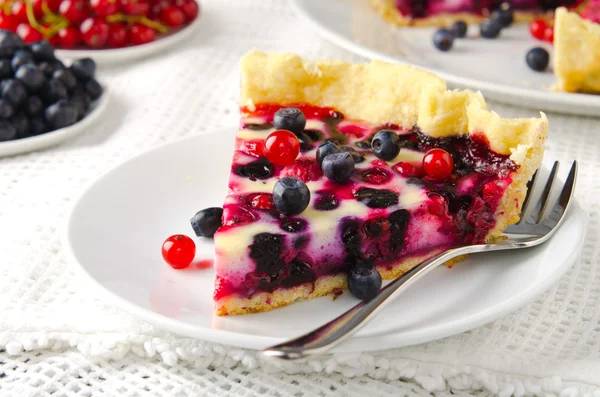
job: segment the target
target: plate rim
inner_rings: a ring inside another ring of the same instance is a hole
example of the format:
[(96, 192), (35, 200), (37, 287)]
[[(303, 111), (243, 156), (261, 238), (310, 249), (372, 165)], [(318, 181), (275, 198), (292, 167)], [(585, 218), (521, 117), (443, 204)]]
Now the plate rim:
[[(528, 88), (506, 86), (498, 83), (492, 83), (481, 80), (463, 77), (434, 68), (430, 68), (422, 65), (414, 64), (406, 60), (382, 53), (350, 40), (326, 26), (319, 23), (305, 9), (302, 4), (308, 0), (290, 0), (292, 10), (317, 33), (327, 40), (342, 48), (360, 56), (370, 59), (375, 59), (391, 63), (404, 63), (436, 74), (452, 85), (465, 87), (483, 92), (487, 98), (514, 105), (521, 104), (512, 98), (532, 98), (545, 106), (537, 105), (545, 108), (549, 111), (572, 114), (592, 116), (597, 116), (597, 112), (600, 108), (600, 97), (588, 94), (559, 92), (555, 91), (541, 91)], [(579, 106), (588, 107), (597, 107), (594, 109), (580, 109)], [(323, 1), (333, 1), (331, 0), (319, 0)], [(563, 110), (567, 108), (571, 110)]]
[[(194, 325), (154, 312), (124, 298), (106, 287), (89, 273), (85, 265), (79, 262), (70, 241), (70, 226), (76, 211), (84, 199), (96, 185), (129, 164), (138, 161), (143, 157), (171, 146), (181, 145), (199, 139), (207, 139), (214, 135), (221, 136), (225, 133), (230, 133), (235, 127), (215, 128), (211, 133), (189, 136), (161, 144), (131, 157), (112, 167), (86, 185), (69, 209), (68, 215), (60, 228), (60, 240), (68, 266), (78, 275), (77, 280), (84, 282), (98, 292), (95, 296), (99, 299), (105, 299), (137, 318), (150, 323), (162, 330), (201, 340), (254, 350), (260, 350), (272, 345), (283, 342), (286, 338), (246, 334), (240, 332), (201, 327)], [(579, 218), (581, 223), (578, 229), (582, 237), (573, 251), (574, 255), (554, 272), (546, 276), (537, 284), (537, 288), (531, 288), (500, 303), (489, 307), (485, 310), (436, 327), (428, 327), (406, 332), (398, 332), (394, 330), (387, 332), (376, 332), (372, 334), (354, 336), (331, 351), (337, 352), (375, 351), (408, 346), (433, 341), (465, 332), (477, 328), (517, 310), (541, 295), (554, 285), (572, 266), (580, 254), (587, 228), (583, 209), (575, 197), (569, 212), (571, 217)]]
[(92, 104), (93, 108), (83, 119), (69, 126), (42, 134), (25, 138), (10, 140), (11, 141), (0, 142), (0, 158), (29, 153), (57, 145), (68, 139), (84, 132), (84, 130), (95, 123), (98, 118), (103, 115), (107, 108), (111, 94), (106, 84), (101, 84), (103, 91), (102, 96)]
[(67, 60), (72, 60), (87, 57), (91, 57), (100, 66), (117, 64), (137, 60), (142, 58), (154, 56), (159, 54), (166, 48), (177, 45), (196, 32), (201, 24), (200, 20), (203, 19), (205, 10), (201, 6), (199, 2), (195, 0), (199, 7), (200, 12), (194, 21), (177, 31), (152, 42), (140, 45), (126, 47), (122, 48), (102, 49), (78, 49), (74, 50), (62, 49), (55, 49), (57, 57)]

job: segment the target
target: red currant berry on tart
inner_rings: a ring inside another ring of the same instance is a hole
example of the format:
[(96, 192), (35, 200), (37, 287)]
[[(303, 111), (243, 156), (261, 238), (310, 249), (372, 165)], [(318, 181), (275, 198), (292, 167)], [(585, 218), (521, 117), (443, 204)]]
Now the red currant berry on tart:
[(407, 178), (412, 177), (423, 177), (425, 173), (422, 167), (408, 162), (400, 162), (395, 164), (392, 168), (401, 175)]
[(296, 135), (289, 131), (285, 130), (276, 130), (267, 137), (265, 141), (265, 154), (267, 158), (271, 163), (284, 166), (292, 163), (296, 159), (300, 152), (300, 144)]
[(545, 31), (548, 26), (546, 22), (542, 19), (539, 19), (532, 21), (529, 26), (529, 29), (532, 36), (540, 40), (543, 40)]
[(165, 261), (174, 269), (182, 269), (188, 267), (195, 257), (196, 247), (194, 241), (186, 235), (177, 234), (166, 239), (162, 246), (162, 255)]
[(259, 193), (261, 194), (252, 195), (249, 199), (250, 206), (255, 209), (264, 210), (272, 209), (273, 205), (272, 194), (268, 193)]
[(452, 157), (448, 152), (442, 149), (436, 148), (428, 151), (423, 158), (422, 166), (427, 176), (435, 180), (442, 180), (448, 177), (452, 173), (454, 164)]

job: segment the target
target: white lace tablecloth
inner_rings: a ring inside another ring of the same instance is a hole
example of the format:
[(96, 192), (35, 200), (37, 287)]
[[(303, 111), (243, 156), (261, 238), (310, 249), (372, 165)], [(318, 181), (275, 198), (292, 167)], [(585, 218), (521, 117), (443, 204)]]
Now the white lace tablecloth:
[[(203, 21), (197, 34), (185, 45), (159, 57), (102, 70), (101, 77), (110, 87), (111, 97), (107, 118), (84, 134), (57, 147), (35, 153), (0, 160), (0, 396), (138, 396), (207, 396), (227, 394), (245, 396), (357, 396), (452, 395), (547, 396), (600, 396), (600, 243), (599, 239), (600, 153), (600, 119), (549, 114), (551, 133), (547, 156), (566, 162), (578, 158), (581, 167), (577, 196), (589, 216), (589, 231), (580, 257), (558, 284), (523, 309), (473, 331), (427, 344), (383, 352), (326, 356), (303, 363), (277, 364), (263, 361), (255, 352), (208, 343), (167, 333), (109, 305), (81, 288), (65, 262), (57, 234), (73, 201), (94, 178), (123, 160), (165, 142), (237, 124), (238, 58), (250, 49), (297, 51), (305, 56), (362, 60), (320, 39), (293, 15), (285, 1), (203, 0)], [(491, 103), (489, 107), (508, 117), (536, 115), (536, 111)]]

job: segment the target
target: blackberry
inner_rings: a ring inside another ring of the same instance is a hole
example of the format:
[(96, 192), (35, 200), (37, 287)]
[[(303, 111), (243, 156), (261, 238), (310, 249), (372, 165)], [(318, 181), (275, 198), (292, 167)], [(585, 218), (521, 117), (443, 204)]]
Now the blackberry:
[(357, 200), (362, 202), (370, 208), (386, 208), (393, 205), (397, 205), (399, 200), (397, 193), (389, 190), (383, 189), (379, 189), (367, 188), (363, 187), (358, 190), (354, 195)]
[(257, 179), (266, 179), (272, 176), (274, 171), (272, 163), (265, 159), (260, 159), (253, 162), (243, 165), (239, 165), (234, 168), (234, 173), (240, 176)]

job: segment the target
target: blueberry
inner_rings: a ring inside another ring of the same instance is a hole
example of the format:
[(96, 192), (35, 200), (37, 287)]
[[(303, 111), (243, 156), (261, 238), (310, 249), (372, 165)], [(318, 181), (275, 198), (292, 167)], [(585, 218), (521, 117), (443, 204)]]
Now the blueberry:
[(77, 85), (77, 80), (73, 74), (69, 69), (60, 69), (62, 70), (57, 70), (52, 74), (52, 78), (59, 80), (69, 92), (73, 91)]
[(284, 177), (276, 183), (273, 189), (273, 202), (280, 212), (289, 216), (297, 215), (303, 212), (307, 207), (310, 201), (310, 191), (304, 182), (297, 178), (291, 177)]
[(361, 300), (368, 301), (372, 299), (377, 295), (381, 288), (382, 283), (382, 279), (380, 274), (374, 266), (362, 265), (355, 265), (350, 268), (348, 272), (348, 287), (351, 293), (357, 298)]
[(70, 68), (74, 75), (79, 79), (84, 81), (94, 77), (96, 69), (96, 63), (90, 58), (83, 58), (77, 60), (73, 62)]
[(9, 141), (15, 139), (17, 135), (17, 132), (15, 128), (10, 121), (4, 120), (0, 120), (0, 141)]
[(71, 101), (75, 103), (78, 109), (79, 117), (80, 119), (85, 115), (91, 104), (91, 100), (83, 87), (77, 86), (74, 90), (71, 96)]
[(514, 15), (512, 10), (508, 9), (500, 9), (493, 11), (491, 15), (491, 19), (497, 21), (503, 28), (508, 27), (513, 24), (514, 20)]
[(24, 47), (24, 42), (20, 39), (18, 35), (12, 32), (5, 30), (0, 30), (0, 57), (12, 57), (17, 50)]
[(311, 150), (313, 146), (311, 138), (306, 134), (303, 132), (299, 132), (301, 133), (296, 134), (300, 144), (300, 151), (302, 152), (306, 152)]
[(35, 63), (33, 56), (30, 51), (29, 51), (25, 49), (21, 49), (16, 51), (11, 60), (11, 63), (12, 69), (16, 71), (19, 67), (26, 64)]
[(0, 99), (0, 118), (7, 119), (11, 117), (14, 113), (14, 108), (11, 103), (7, 100), (3, 99)]
[(468, 28), (467, 24), (463, 21), (457, 21), (452, 24), (450, 30), (455, 38), (464, 38), (466, 35)]
[(480, 33), (482, 37), (489, 39), (493, 39), (499, 36), (502, 29), (502, 25), (498, 21), (494, 20), (484, 20), (480, 25)]
[(35, 118), (30, 119), (29, 123), (30, 125), (30, 135), (32, 136), (39, 135), (47, 131), (47, 126), (43, 118), (39, 117), (35, 117)]
[(318, 210), (323, 211), (329, 211), (335, 209), (339, 207), (340, 203), (336, 196), (330, 193), (323, 193), (318, 196), (315, 201), (314, 207)]
[(66, 68), (65, 67), (64, 65), (61, 61), (57, 60), (53, 60), (55, 61), (45, 62), (41, 62), (39, 65), (40, 68), (48, 78), (52, 77), (54, 73), (58, 70), (62, 70)]
[(12, 124), (15, 129), (17, 134), (17, 138), (22, 138), (30, 136), (30, 126), (28, 118), (22, 113), (18, 113), (13, 116), (11, 120)]
[(256, 271), (260, 272), (271, 273), (279, 271), (283, 265), (281, 259), (281, 255), (283, 251), (284, 237), (283, 235), (263, 232), (258, 234), (253, 237), (253, 242), (249, 248), (250, 250), (249, 255), (256, 264)]
[(399, 138), (397, 134), (393, 131), (387, 130), (381, 130), (373, 137), (371, 145), (373, 152), (376, 157), (385, 161), (389, 161), (395, 158), (398, 154), (400, 150), (399, 144)]
[(307, 226), (307, 222), (305, 220), (301, 219), (285, 219), (281, 221), (280, 226), (281, 229), (291, 233), (295, 233), (300, 232), (305, 230)]
[(436, 48), (442, 51), (448, 51), (452, 48), (453, 44), (454, 36), (449, 30), (445, 29), (440, 29), (435, 32), (433, 38), (433, 42)]
[(316, 153), (316, 159), (320, 167), (321, 166), (322, 168), (322, 163), (324, 158), (329, 155), (331, 154), (340, 153), (339, 149), (334, 143), (330, 142), (325, 142), (318, 147)]
[(98, 82), (98, 81), (92, 78), (85, 82), (85, 90), (87, 94), (88, 94), (92, 101), (97, 99), (101, 96), (103, 92), (103, 88), (102, 87)]
[(247, 164), (235, 166), (233, 170), (235, 174), (252, 179), (266, 179), (272, 176), (274, 171), (273, 166), (268, 160), (264, 159), (260, 159), (253, 162)]
[(42, 98), (46, 104), (52, 104), (62, 99), (68, 98), (68, 94), (66, 89), (64, 85), (60, 81), (56, 79), (49, 79), (44, 85), (41, 90)]
[(13, 71), (12, 69), (10, 60), (6, 59), (0, 59), (0, 79), (3, 79), (12, 77)]
[(13, 79), (2, 80), (2, 82), (0, 85), (2, 97), (10, 102), (15, 106), (19, 106), (26, 100), (27, 96), (27, 92), (26, 88), (20, 81)]
[(545, 49), (540, 47), (536, 47), (528, 51), (526, 55), (526, 62), (530, 68), (536, 71), (541, 71), (545, 70), (548, 66), (549, 62), (549, 53)]
[(42, 40), (31, 44), (30, 48), (34, 58), (39, 61), (51, 61), (55, 59), (54, 48), (47, 40)]
[(26, 114), (31, 117), (34, 117), (42, 115), (44, 111), (44, 105), (42, 101), (38, 96), (33, 95), (28, 97), (23, 107)]
[(328, 155), (323, 159), (322, 166), (323, 173), (328, 179), (341, 184), (346, 183), (353, 175), (355, 168), (355, 163), (351, 154), (347, 152), (341, 152)]
[(21, 81), (27, 88), (31, 92), (35, 92), (40, 89), (45, 82), (46, 82), (46, 78), (43, 72), (39, 68), (39, 67), (33, 64), (26, 64), (21, 66), (16, 70), (15, 77)]
[(297, 134), (301, 133), (304, 129), (306, 125), (306, 119), (304, 115), (301, 110), (297, 108), (290, 107), (280, 109), (275, 113), (273, 121), (274, 128), (287, 130)]
[(48, 107), (45, 112), (45, 117), (49, 125), (53, 129), (58, 129), (66, 127), (73, 124), (77, 121), (78, 112), (76, 106), (71, 102), (67, 100), (62, 99)]
[(393, 205), (397, 205), (399, 200), (398, 193), (385, 189), (376, 189), (363, 187), (358, 190), (354, 195), (357, 200), (365, 204), (370, 208), (386, 208)]
[(191, 219), (191, 225), (196, 235), (200, 237), (213, 237), (216, 231), (222, 224), (222, 219), (223, 209), (218, 207), (211, 207), (202, 210), (196, 213)]

